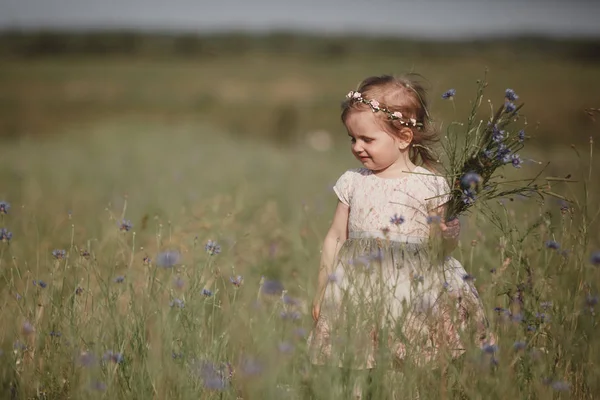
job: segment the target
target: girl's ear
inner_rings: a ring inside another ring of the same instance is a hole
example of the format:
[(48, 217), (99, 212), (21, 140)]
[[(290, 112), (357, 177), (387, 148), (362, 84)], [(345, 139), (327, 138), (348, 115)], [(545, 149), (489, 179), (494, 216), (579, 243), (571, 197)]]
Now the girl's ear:
[(403, 127), (398, 133), (398, 136), (396, 137), (396, 141), (399, 149), (402, 150), (406, 149), (409, 146), (413, 139), (413, 130), (407, 127)]

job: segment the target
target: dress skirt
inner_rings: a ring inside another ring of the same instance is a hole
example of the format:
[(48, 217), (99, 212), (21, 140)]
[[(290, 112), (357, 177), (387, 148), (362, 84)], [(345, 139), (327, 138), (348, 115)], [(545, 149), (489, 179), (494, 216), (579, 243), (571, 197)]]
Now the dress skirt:
[(444, 260), (435, 259), (426, 238), (402, 236), (387, 237), (378, 232), (351, 232), (338, 253), (336, 266), (329, 278), (322, 303), (319, 318), (308, 339), (310, 361), (317, 365), (330, 365), (355, 369), (369, 369), (381, 364), (396, 365), (409, 362), (422, 366), (441, 357), (455, 358), (463, 354), (470, 343), (481, 346), (488, 343), (487, 324), (482, 303), (470, 277), (457, 259), (448, 257)]

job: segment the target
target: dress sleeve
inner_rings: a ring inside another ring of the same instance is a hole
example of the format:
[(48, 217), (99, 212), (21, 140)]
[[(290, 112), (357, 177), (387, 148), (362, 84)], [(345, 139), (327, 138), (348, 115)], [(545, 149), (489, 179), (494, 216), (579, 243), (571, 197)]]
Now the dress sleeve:
[(346, 171), (345, 173), (340, 176), (333, 188), (334, 191), (341, 202), (346, 205), (350, 206), (352, 196), (353, 184), (352, 179), (354, 174), (350, 171)]
[(432, 188), (432, 193), (431, 198), (428, 202), (428, 207), (429, 211), (434, 210), (448, 202), (450, 200), (451, 194), (450, 188), (446, 180), (443, 176), (432, 176), (433, 181), (431, 186)]

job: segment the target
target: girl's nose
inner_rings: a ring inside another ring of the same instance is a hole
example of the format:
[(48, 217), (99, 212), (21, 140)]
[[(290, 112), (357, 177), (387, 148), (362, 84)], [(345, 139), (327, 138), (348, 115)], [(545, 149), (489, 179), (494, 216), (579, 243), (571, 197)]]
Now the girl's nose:
[(361, 145), (357, 142), (356, 142), (352, 144), (352, 150), (356, 153), (360, 153), (363, 149)]

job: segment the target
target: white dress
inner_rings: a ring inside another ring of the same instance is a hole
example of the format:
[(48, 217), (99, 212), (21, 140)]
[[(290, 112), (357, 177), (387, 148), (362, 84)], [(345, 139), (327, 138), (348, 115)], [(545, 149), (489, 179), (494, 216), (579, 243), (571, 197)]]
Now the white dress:
[(458, 356), (465, 351), (465, 342), (473, 340), (481, 346), (490, 341), (482, 304), (470, 277), (459, 262), (451, 257), (441, 260), (438, 251), (433, 251), (429, 239), (431, 223), (438, 222), (429, 214), (448, 200), (449, 188), (444, 178), (433, 174), (423, 167), (417, 167), (412, 174), (396, 179), (380, 178), (365, 168), (349, 170), (340, 177), (333, 188), (341, 202), (349, 206), (348, 239), (342, 244), (321, 305), (321, 315), (308, 339), (311, 362), (358, 369), (371, 368), (380, 363), (396, 364), (400, 361), (409, 361), (421, 365), (435, 360), (438, 355)]

